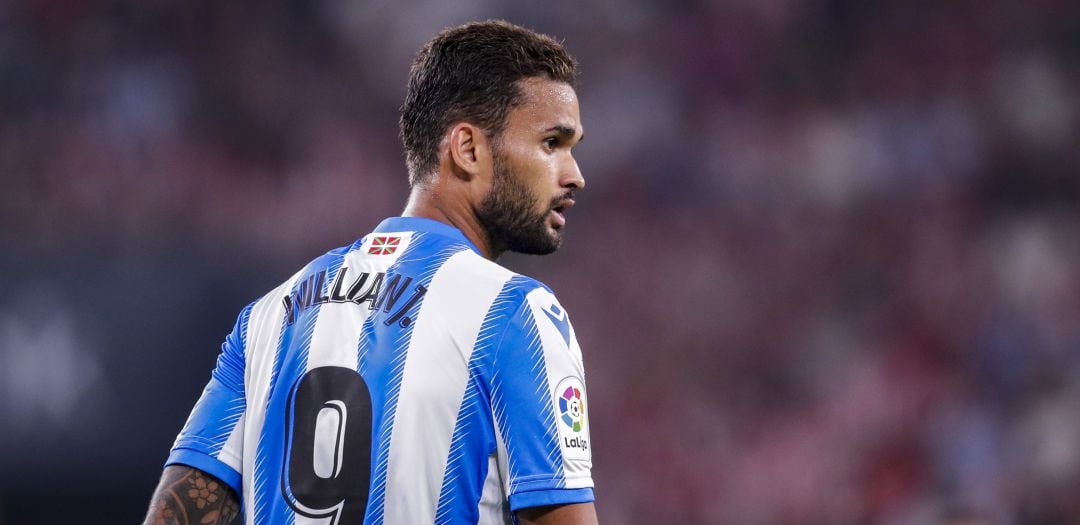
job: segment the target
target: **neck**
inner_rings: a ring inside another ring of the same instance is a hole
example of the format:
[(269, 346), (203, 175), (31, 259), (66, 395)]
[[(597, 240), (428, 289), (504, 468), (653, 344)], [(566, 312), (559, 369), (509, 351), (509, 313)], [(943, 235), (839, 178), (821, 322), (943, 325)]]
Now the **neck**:
[(432, 219), (457, 228), (478, 248), (483, 256), (490, 260), (496, 260), (505, 249), (492, 242), (468, 200), (451, 195), (436, 186), (438, 182), (434, 181), (427, 184), (417, 184), (412, 190), (402, 216)]

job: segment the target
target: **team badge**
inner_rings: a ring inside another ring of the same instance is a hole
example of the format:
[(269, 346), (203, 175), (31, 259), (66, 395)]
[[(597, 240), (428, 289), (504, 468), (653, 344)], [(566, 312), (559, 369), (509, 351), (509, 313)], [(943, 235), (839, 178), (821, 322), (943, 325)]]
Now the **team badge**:
[(381, 236), (374, 238), (368, 252), (369, 254), (378, 255), (387, 255), (395, 253), (400, 243), (401, 237), (397, 236)]

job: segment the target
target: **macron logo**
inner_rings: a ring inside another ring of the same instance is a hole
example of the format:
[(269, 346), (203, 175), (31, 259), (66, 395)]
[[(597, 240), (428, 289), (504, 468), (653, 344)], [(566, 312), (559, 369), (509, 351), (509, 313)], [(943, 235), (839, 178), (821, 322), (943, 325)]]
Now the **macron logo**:
[(559, 331), (569, 349), (570, 344), (570, 327), (568, 317), (566, 311), (562, 309), (555, 303), (547, 307), (542, 308), (543, 311)]

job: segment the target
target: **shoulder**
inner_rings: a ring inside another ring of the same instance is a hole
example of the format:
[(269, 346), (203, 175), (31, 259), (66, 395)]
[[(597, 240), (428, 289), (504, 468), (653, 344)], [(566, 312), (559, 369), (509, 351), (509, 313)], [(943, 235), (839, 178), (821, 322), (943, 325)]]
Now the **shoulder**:
[(361, 247), (364, 237), (352, 244), (336, 248), (319, 255), (300, 268), (285, 280), (246, 307), (251, 311), (250, 316), (261, 310), (271, 309), (282, 304), (283, 299), (295, 291), (298, 287), (305, 286), (312, 287), (318, 285), (324, 285), (326, 280), (341, 267), (347, 255)]
[(492, 321), (526, 334), (530, 334), (537, 330), (544, 333), (552, 329), (569, 345), (570, 331), (569, 316), (550, 287), (537, 279), (510, 271), (491, 261), (478, 256), (477, 267), (493, 272), (501, 272), (502, 285), (498, 297), (493, 303), (489, 315)]
[(498, 326), (509, 327), (514, 326), (529, 333), (535, 326), (554, 322), (562, 333), (568, 333), (569, 318), (552, 289), (544, 283), (534, 278), (514, 272), (468, 249), (450, 258), (435, 277), (432, 287), (455, 296), (454, 304), (458, 307), (474, 303), (483, 305), (485, 326), (492, 327)]
[(444, 267), (445, 277), (456, 281), (488, 286), (495, 284), (500, 287), (500, 298), (504, 300), (510, 300), (520, 305), (530, 298), (543, 299), (547, 302), (556, 301), (554, 293), (550, 287), (537, 279), (514, 272), (495, 262), (485, 258), (471, 250), (465, 250), (456, 254)]

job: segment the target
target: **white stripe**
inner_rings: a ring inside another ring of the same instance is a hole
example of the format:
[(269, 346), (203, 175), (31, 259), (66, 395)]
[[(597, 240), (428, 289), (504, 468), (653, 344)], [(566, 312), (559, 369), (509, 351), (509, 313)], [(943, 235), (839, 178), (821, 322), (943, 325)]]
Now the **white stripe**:
[(245, 353), (245, 378), (246, 414), (242, 417), (244, 426), (243, 447), (243, 498), (245, 506), (245, 523), (253, 525), (255, 516), (254, 508), (255, 500), (254, 487), (256, 454), (262, 426), (264, 421), (270, 380), (277, 348), (280, 340), (284, 311), (282, 299), (292, 288), (302, 274), (298, 272), (288, 281), (266, 295), (253, 306), (249, 319)]
[[(366, 305), (358, 305), (351, 303), (326, 303), (321, 305), (309, 348), (306, 371), (325, 366), (337, 366), (357, 370), (358, 364), (358, 356), (357, 349), (364, 322), (371, 312)], [(371, 260), (364, 261), (359, 251), (353, 251), (346, 255), (342, 266), (338, 271), (345, 271), (344, 282), (346, 287), (354, 281), (356, 276), (363, 272), (385, 271), (388, 264), (373, 265)]]
[[(326, 303), (320, 306), (308, 352), (306, 371), (325, 366), (338, 366), (358, 370), (359, 358), (357, 350), (364, 322), (372, 312), (370, 302), (359, 305), (352, 303)], [(361, 273), (366, 272), (373, 275), (378, 272), (385, 272), (407, 249), (412, 239), (412, 232), (401, 232), (390, 234), (373, 234), (368, 236), (358, 248), (346, 253), (338, 272), (345, 272), (342, 282), (345, 292)], [(382, 236), (394, 236), (400, 239), (394, 254), (376, 255), (368, 253), (374, 238)], [(331, 287), (339, 275), (335, 274), (333, 279), (327, 276), (327, 295), (331, 294)]]
[(219, 452), (217, 458), (238, 472), (242, 472), (243, 445), (243, 441), (245, 421), (245, 416), (241, 415), (231, 432), (228, 439)]
[[(548, 381), (548, 396), (556, 419), (555, 423), (560, 433), (559, 437), (560, 443), (567, 434), (559, 418), (557, 385), (566, 377), (577, 377), (584, 388), (584, 370), (581, 351), (572, 327), (569, 327), (570, 339), (569, 349), (558, 329), (543, 311), (558, 303), (554, 295), (544, 288), (536, 288), (525, 297), (531, 308), (533, 317), (538, 330), (544, 354), (544, 364)], [(563, 461), (565, 488), (580, 488), (593, 487), (593, 481), (591, 477), (591, 447), (585, 457), (568, 457), (561, 443), (552, 453), (561, 455)], [(576, 434), (591, 443), (587, 396), (584, 392), (586, 402), (582, 430)], [(560, 310), (566, 315), (565, 310), (560, 305)]]
[[(335, 366), (358, 370), (358, 354), (357, 350), (364, 322), (371, 313), (367, 306), (350, 303), (328, 303), (321, 305), (309, 348), (306, 368), (307, 372), (318, 367)], [(371, 272), (384, 271), (401, 252), (393, 256), (365, 257), (366, 249), (361, 248), (347, 253), (339, 272), (346, 272), (343, 283), (347, 287), (361, 271)], [(331, 518), (312, 518), (298, 514), (294, 516), (294, 525), (328, 525), (332, 523)], [(317, 439), (316, 444), (331, 445), (330, 441)], [(328, 286), (332, 286), (333, 280), (328, 280)], [(354, 453), (365, 453), (359, 450)], [(351, 453), (346, 450), (344, 454)]]
[(494, 434), (496, 438), (496, 453), (489, 458), (489, 465), (481, 499), (478, 506), (479, 514), (478, 525), (500, 525), (512, 523), (508, 498), (509, 488), (509, 479), (508, 466), (506, 462), (507, 451), (497, 419), (493, 417), (494, 429)]
[(468, 364), (482, 323), (491, 305), (512, 273), (480, 257), (470, 250), (464, 250), (449, 258), (433, 277), (419, 312), (407, 353), (391, 437), (385, 493), (384, 523), (430, 523), (434, 521), (454, 429), (468, 380)]

